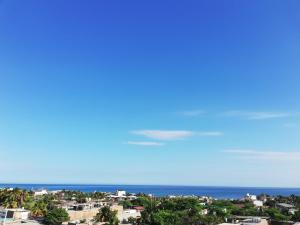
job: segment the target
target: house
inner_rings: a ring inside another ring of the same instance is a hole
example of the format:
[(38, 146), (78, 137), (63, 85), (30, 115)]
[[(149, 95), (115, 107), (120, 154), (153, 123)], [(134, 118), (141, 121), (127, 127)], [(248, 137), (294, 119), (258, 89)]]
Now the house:
[(252, 218), (248, 218), (241, 221), (235, 221), (232, 223), (222, 223), (218, 225), (268, 225), (268, 221), (266, 219), (262, 219), (258, 217), (250, 217)]
[(141, 212), (138, 210), (133, 208), (131, 209), (123, 209), (123, 206), (115, 204), (110, 207), (110, 209), (113, 211), (117, 211), (117, 216), (120, 222), (121, 221), (126, 221), (130, 218), (140, 218), (141, 216)]
[(133, 200), (137, 199), (137, 196), (133, 195), (130, 195), (125, 197), (129, 200)]
[(94, 208), (91, 204), (83, 203), (81, 204), (77, 204), (73, 205), (73, 210), (78, 211), (88, 210)]
[(62, 193), (62, 190), (53, 190), (51, 191), (47, 191), (49, 195), (50, 194), (57, 194)]
[(99, 208), (95, 208), (90, 204), (77, 204), (72, 207), (70, 207), (67, 211), (69, 215), (70, 219), (70, 221), (85, 220), (89, 220), (94, 218), (99, 211)]
[(33, 192), (35, 197), (36, 196), (40, 196), (48, 194), (48, 191), (46, 189), (42, 189), (40, 190), (34, 190)]
[(246, 200), (254, 201), (257, 200), (257, 196), (255, 195), (250, 195), (248, 192), (245, 197)]
[(126, 191), (121, 190), (117, 190), (115, 194), (109, 195), (110, 198), (116, 200), (121, 200), (127, 198)]
[(122, 190), (117, 190), (116, 192), (116, 196), (119, 197), (125, 197), (126, 195), (126, 191)]
[(262, 207), (264, 202), (262, 200), (258, 199), (256, 195), (252, 195), (248, 193), (247, 193), (245, 197), (244, 196), (244, 200), (251, 201), (254, 205), (256, 207)]
[(94, 201), (89, 203), (92, 204), (94, 208), (99, 208), (103, 206), (107, 206), (111, 203), (107, 201)]
[[(298, 210), (294, 208), (292, 208), (288, 210), (288, 212), (289, 214), (294, 215)], [(299, 225), (300, 225), (300, 224), (299, 223)]]
[(120, 221), (127, 220), (130, 218), (139, 218), (141, 217), (141, 213), (138, 211), (134, 209), (126, 209), (125, 211), (124, 209), (120, 217), (118, 218)]
[(291, 213), (292, 214), (294, 214), (296, 210), (294, 205), (289, 204), (285, 203), (277, 203), (276, 206), (279, 210)]
[[(21, 220), (17, 221), (13, 220), (6, 220), (5, 223), (5, 225), (25, 225), (23, 224), (30, 225), (42, 225), (42, 223), (38, 222), (40, 221), (32, 220)], [(1, 223), (2, 225), (1, 221), (0, 219), (0, 225)], [(4, 222), (3, 224), (4, 225)]]
[(29, 218), (30, 212), (31, 211), (20, 208), (16, 208), (18, 209), (7, 209), (7, 213), (6, 218), (9, 218), (15, 220), (27, 220)]
[(263, 201), (259, 200), (254, 200), (253, 203), (256, 207), (262, 207), (263, 205)]
[(259, 200), (263, 201), (264, 203), (267, 202), (268, 198), (271, 198), (264, 194), (261, 195), (260, 195), (256, 198)]

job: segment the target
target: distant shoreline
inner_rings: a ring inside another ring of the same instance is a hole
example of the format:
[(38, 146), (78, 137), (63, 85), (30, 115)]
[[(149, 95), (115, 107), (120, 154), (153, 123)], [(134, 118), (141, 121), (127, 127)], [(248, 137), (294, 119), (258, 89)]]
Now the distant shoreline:
[(186, 186), (164, 185), (128, 185), (106, 184), (23, 184), (1, 183), (0, 188), (9, 187), (15, 188), (16, 187), (29, 190), (34, 189), (60, 190), (64, 189), (85, 192), (92, 192), (96, 191), (105, 192), (114, 192), (117, 190), (125, 190), (130, 193), (139, 193), (152, 194), (155, 196), (164, 196), (173, 195), (177, 196), (182, 195), (208, 196), (220, 199), (238, 199), (243, 197), (248, 193), (257, 195), (262, 194), (266, 194), (274, 196), (279, 195), (287, 196), (292, 194), (300, 196), (300, 188), (288, 188), (279, 187), (281, 188), (271, 187), (232, 187), (210, 186)]
[(216, 185), (194, 185), (186, 184), (188, 185), (180, 184), (125, 184), (119, 183), (121, 184), (115, 183), (65, 183), (23, 183), (13, 182), (15, 183), (0, 182), (0, 188), (4, 185), (36, 185), (57, 186), (151, 186), (172, 187), (189, 187), (210, 188), (255, 188), (259, 189), (263, 188), (274, 189), (300, 189), (300, 187), (292, 186), (244, 186)]

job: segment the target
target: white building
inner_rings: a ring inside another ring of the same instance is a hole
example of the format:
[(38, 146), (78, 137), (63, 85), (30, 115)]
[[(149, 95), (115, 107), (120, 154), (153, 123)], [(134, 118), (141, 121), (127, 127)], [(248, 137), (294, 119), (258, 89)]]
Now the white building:
[(54, 190), (50, 191), (46, 191), (50, 194), (57, 194), (62, 192), (62, 190)]
[(137, 196), (133, 195), (128, 195), (130, 196), (126, 196), (129, 200), (133, 200), (137, 199)]
[(27, 220), (29, 217), (30, 211), (20, 208), (16, 208), (18, 209), (7, 209), (7, 211), (6, 218), (10, 218), (16, 220)]
[[(289, 208), (288, 213), (294, 215), (298, 210), (294, 208), (290, 209)], [(299, 225), (300, 225), (300, 224), (299, 223)]]
[(258, 200), (256, 195), (250, 195), (248, 192), (244, 198), (245, 200), (252, 201), (253, 204), (257, 207), (262, 207), (263, 205), (263, 201), (259, 200)]
[(174, 195), (168, 195), (168, 198), (176, 198), (176, 196)]
[(141, 217), (141, 214), (139, 210), (135, 209), (125, 209), (124, 211), (123, 206), (115, 204), (110, 207), (111, 210), (116, 211), (117, 211), (117, 216), (120, 222), (121, 221), (125, 221), (123, 220), (127, 221), (130, 218), (137, 218)]
[(257, 200), (257, 196), (255, 195), (250, 195), (248, 192), (245, 197), (245, 199), (252, 201), (253, 201)]
[(117, 190), (116, 195), (118, 197), (122, 197), (126, 196), (126, 191), (122, 190)]
[(262, 207), (263, 205), (263, 201), (258, 200), (254, 200), (253, 203), (256, 207)]
[(138, 211), (134, 209), (126, 209), (126, 211), (125, 209), (119, 218), (120, 221), (127, 220), (131, 217), (134, 218), (139, 218), (141, 215), (142, 214)]
[(224, 223), (218, 225), (268, 225), (268, 221), (266, 219), (256, 218), (258, 217), (254, 217), (252, 218), (246, 219), (242, 221), (234, 223)]
[(34, 192), (34, 196), (40, 196), (48, 194), (48, 191), (46, 189), (42, 189), (40, 190), (32, 191)]

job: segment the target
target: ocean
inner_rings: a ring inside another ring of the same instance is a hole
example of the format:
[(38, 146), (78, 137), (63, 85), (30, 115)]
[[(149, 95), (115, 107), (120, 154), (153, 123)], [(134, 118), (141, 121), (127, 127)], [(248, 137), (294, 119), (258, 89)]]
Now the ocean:
[(263, 193), (271, 195), (280, 195), (287, 196), (292, 194), (296, 195), (300, 195), (300, 188), (278, 188), (256, 187), (226, 187), (204, 186), (178, 186), (156, 185), (92, 185), (70, 184), (0, 184), (0, 187), (17, 187), (30, 190), (33, 189), (39, 189), (44, 188), (50, 190), (61, 190), (63, 189), (80, 191), (85, 192), (92, 192), (96, 191), (107, 192), (114, 192), (117, 190), (124, 190), (130, 193), (138, 193), (153, 194), (154, 196), (181, 195), (209, 196), (220, 199), (238, 199), (243, 197), (248, 193), (258, 195)]

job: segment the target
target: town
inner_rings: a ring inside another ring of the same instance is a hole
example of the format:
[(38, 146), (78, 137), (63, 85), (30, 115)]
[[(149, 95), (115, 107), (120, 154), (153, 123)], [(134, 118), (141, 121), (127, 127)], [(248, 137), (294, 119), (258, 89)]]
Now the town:
[(0, 224), (11, 225), (27, 224), (28, 225), (36, 225), (40, 224), (51, 225), (63, 224), (70, 225), (94, 225), (98, 224), (115, 225), (121, 224), (134, 225), (215, 225), (279, 225), (283, 224), (299, 225), (300, 217), (300, 196), (270, 196), (266, 194), (256, 195), (247, 194), (241, 199), (216, 199), (206, 196), (170, 196), (160, 197), (140, 193), (136, 194), (127, 192), (123, 190), (118, 190), (114, 193), (98, 192), (84, 192), (68, 190), (63, 190), (49, 191), (45, 189), (39, 190), (28, 190), (16, 188), (2, 188), (0, 191)]

